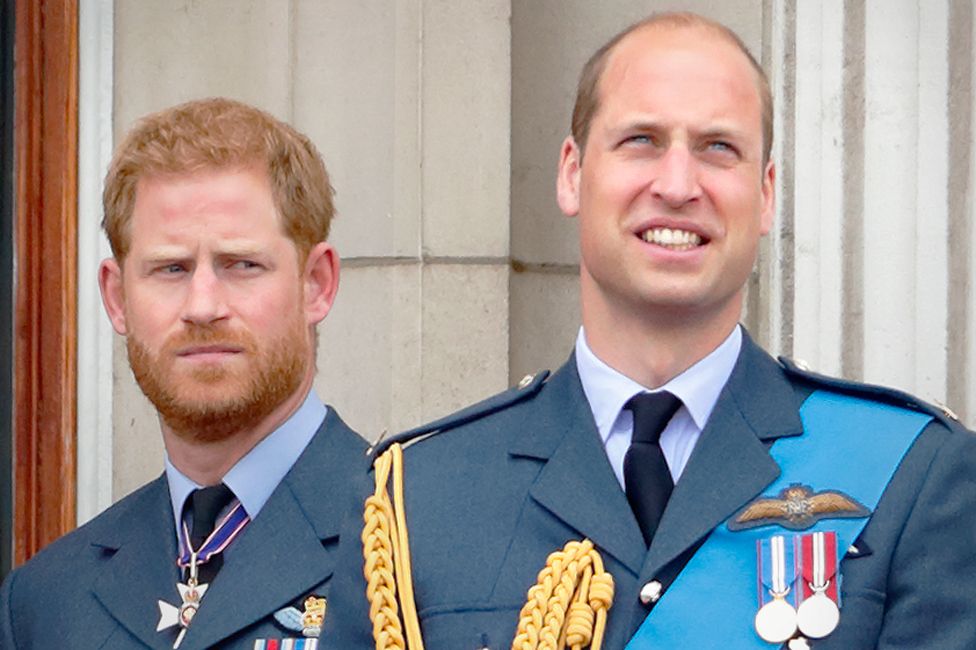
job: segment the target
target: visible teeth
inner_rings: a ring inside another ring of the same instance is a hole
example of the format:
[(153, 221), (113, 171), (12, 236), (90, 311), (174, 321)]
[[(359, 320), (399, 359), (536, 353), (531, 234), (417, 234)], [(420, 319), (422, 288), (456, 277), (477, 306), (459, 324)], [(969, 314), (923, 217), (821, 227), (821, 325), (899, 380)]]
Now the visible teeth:
[(644, 241), (678, 250), (686, 250), (701, 244), (701, 237), (695, 233), (683, 230), (657, 227), (644, 231), (641, 236)]

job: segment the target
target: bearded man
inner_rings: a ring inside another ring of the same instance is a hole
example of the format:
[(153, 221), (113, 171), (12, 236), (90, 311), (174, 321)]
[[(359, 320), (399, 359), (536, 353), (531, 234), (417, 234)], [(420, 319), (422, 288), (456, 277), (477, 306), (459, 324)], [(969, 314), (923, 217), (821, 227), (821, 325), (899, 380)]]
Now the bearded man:
[(322, 623), (342, 513), (366, 445), (312, 390), (315, 373), (316, 325), (328, 314), (338, 290), (339, 256), (326, 240), (333, 212), (333, 191), (322, 159), (308, 138), (262, 111), (227, 99), (206, 99), (177, 106), (141, 119), (118, 148), (105, 181), (103, 224), (114, 254), (100, 265), (99, 282), (105, 308), (116, 332), (126, 338), (129, 361), (138, 384), (157, 409), (166, 452), (165, 474), (53, 544), (7, 578), (0, 599), (0, 648), (274, 647), (291, 637), (288, 647), (315, 648)]

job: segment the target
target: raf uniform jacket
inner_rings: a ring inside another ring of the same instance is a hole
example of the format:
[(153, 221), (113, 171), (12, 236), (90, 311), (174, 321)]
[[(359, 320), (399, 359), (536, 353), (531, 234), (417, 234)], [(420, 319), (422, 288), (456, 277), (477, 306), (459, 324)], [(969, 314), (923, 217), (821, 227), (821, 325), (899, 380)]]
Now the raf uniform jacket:
[[(6, 578), (0, 598), (0, 648), (7, 650), (172, 648), (178, 628), (157, 632), (158, 600), (180, 605), (176, 585), (182, 578), (176, 564), (177, 551), (171, 502), (164, 475), (124, 499), (87, 524), (56, 541)], [(322, 425), (259, 513), (228, 550), (221, 571), (210, 586), (180, 648), (190, 650), (210, 647), (252, 649), (255, 639), (301, 637), (301, 632), (287, 631), (275, 623), (272, 613), (290, 605), (302, 610), (302, 601), (310, 594), (327, 596), (343, 512), (349, 510), (354, 481), (363, 479), (365, 442), (344, 424), (331, 407)]]
[[(785, 362), (777, 363), (745, 336), (739, 359), (673, 493), (650, 549), (645, 547), (638, 525), (607, 459), (572, 359), (550, 378), (541, 377), (445, 419), (399, 437), (416, 440), (404, 450), (405, 506), (417, 607), (427, 650), (508, 649), (514, 637), (520, 609), (548, 555), (569, 541), (588, 538), (595, 543), (616, 586), (603, 649), (622, 649), (651, 609), (638, 599), (641, 586), (656, 579), (667, 589), (709, 532), (759, 495), (781, 472), (768, 449), (777, 439), (802, 433), (798, 409), (813, 389), (835, 390), (928, 412), (934, 416), (901, 463), (864, 530), (843, 561), (842, 610), (839, 627), (828, 637), (811, 643), (814, 649), (917, 648), (976, 649), (976, 600), (969, 596), (976, 581), (976, 436), (934, 410), (900, 393), (810, 375)], [(332, 615), (326, 624), (326, 647), (345, 650), (373, 647), (361, 570), (353, 572), (361, 544), (343, 544), (344, 561), (333, 588)], [(700, 625), (708, 625), (710, 608), (723, 607), (701, 593)], [(752, 620), (742, 622), (746, 633), (752, 633)]]

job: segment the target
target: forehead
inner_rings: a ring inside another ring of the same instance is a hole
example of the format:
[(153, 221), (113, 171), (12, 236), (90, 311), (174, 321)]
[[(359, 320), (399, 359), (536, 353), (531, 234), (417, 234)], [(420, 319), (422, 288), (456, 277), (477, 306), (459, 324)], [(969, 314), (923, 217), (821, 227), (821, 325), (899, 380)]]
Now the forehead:
[(611, 51), (599, 83), (599, 107), (596, 117), (610, 109), (652, 108), (666, 111), (670, 108), (681, 111), (693, 119), (695, 113), (731, 113), (758, 126), (761, 120), (761, 101), (758, 76), (744, 53), (726, 35), (711, 27), (698, 25), (688, 26), (651, 25), (637, 30), (626, 37)]
[(256, 168), (204, 170), (183, 174), (161, 174), (147, 175), (138, 181), (130, 231), (135, 245), (140, 234), (148, 234), (164, 230), (185, 235), (224, 229), (237, 229), (243, 231), (278, 230), (279, 222), (267, 174)]

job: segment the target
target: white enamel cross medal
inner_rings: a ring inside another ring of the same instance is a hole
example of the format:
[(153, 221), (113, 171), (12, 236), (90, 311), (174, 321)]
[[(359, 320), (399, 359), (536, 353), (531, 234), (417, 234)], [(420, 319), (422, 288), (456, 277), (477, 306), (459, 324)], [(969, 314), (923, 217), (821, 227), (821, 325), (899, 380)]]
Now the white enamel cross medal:
[(173, 645), (174, 650), (178, 649), (199, 607), (201, 600), (208, 588), (209, 584), (197, 584), (197, 570), (196, 553), (192, 553), (189, 569), (190, 576), (186, 583), (180, 583), (176, 585), (182, 602), (179, 607), (173, 605), (162, 600), (158, 600), (160, 616), (156, 631), (159, 632), (170, 628), (179, 625), (181, 629)]

